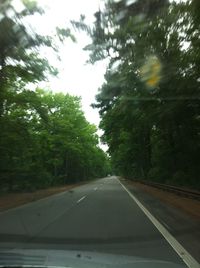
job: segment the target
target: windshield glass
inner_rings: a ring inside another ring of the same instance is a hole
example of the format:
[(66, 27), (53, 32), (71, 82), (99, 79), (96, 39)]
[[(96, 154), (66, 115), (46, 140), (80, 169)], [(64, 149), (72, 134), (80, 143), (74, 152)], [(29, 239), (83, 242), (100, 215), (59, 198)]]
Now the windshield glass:
[[(200, 16), (199, 12), (200, 4), (199, 0), (86, 0), (60, 1), (40, 0), (0, 0), (0, 264), (32, 264), (37, 255), (48, 257), (49, 265), (65, 266), (69, 264), (79, 267), (79, 263), (86, 261), (86, 267), (93, 261), (102, 265), (114, 265), (121, 261), (122, 265), (143, 263), (144, 267), (168, 265), (172, 267), (200, 267), (200, 201), (200, 49)], [(27, 263), (26, 255), (34, 258)], [(42, 256), (38, 263), (45, 265)], [(65, 264), (61, 262), (63, 255), (66, 259)]]

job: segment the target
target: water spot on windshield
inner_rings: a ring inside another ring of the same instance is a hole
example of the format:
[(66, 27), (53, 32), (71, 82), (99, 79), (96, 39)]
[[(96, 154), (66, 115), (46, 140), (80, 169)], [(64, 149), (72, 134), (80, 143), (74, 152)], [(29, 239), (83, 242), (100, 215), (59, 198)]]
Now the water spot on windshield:
[(161, 79), (161, 63), (157, 56), (153, 55), (154, 56), (149, 56), (142, 67), (141, 66), (140, 72), (141, 78), (145, 83), (148, 87), (152, 88), (156, 87), (159, 83)]

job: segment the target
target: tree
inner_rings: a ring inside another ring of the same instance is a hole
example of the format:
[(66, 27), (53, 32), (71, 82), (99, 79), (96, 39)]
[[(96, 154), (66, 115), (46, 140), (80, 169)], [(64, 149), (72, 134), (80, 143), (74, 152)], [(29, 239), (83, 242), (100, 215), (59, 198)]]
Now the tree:
[(199, 131), (199, 84), (198, 80), (199, 68), (199, 27), (196, 8), (197, 1), (182, 3), (163, 1), (157, 1), (157, 5), (152, 1), (138, 1), (129, 7), (126, 6), (124, 1), (107, 1), (104, 10), (99, 12), (93, 29), (87, 30), (92, 39), (92, 43), (85, 48), (90, 51), (90, 61), (93, 62), (107, 58), (109, 59), (109, 65), (105, 77), (106, 81), (96, 98), (97, 102), (92, 106), (99, 109), (101, 120), (100, 126), (104, 131), (103, 140), (108, 144), (113, 164), (119, 173), (126, 176), (154, 180), (167, 183), (199, 187), (199, 154), (200, 150)]
[[(0, 178), (1, 189), (7, 191), (26, 189), (31, 190), (52, 185), (94, 177), (101, 173), (106, 173), (104, 165), (107, 161), (106, 157), (102, 151), (98, 146), (98, 141), (96, 133), (96, 128), (88, 123), (85, 118), (81, 109), (79, 98), (68, 95), (61, 94), (55, 94), (38, 89), (35, 91), (28, 90), (28, 84), (45, 80), (48, 73), (55, 75), (56, 71), (49, 63), (46, 59), (41, 56), (40, 48), (44, 46), (52, 48), (57, 52), (56, 42), (54, 38), (50, 36), (41, 36), (32, 30), (31, 26), (27, 24), (28, 18), (32, 16), (36, 13), (43, 13), (35, 1), (22, 1), (22, 7), (21, 11), (16, 11), (12, 0), (6, 0), (0, 2), (0, 100), (0, 148), (1, 152), (0, 157)], [(58, 38), (62, 42), (64, 38), (69, 37), (74, 41), (75, 40), (69, 29), (59, 28), (55, 29)], [(95, 172), (93, 166), (99, 167)]]
[[(12, 105), (9, 110), (4, 116), (5, 123), (3, 126), (2, 133), (7, 135), (1, 135), (0, 145), (1, 149), (0, 163), (1, 185), (3, 189), (16, 190), (32, 190), (49, 186), (69, 183), (97, 177), (104, 176), (108, 173), (109, 168), (108, 164), (108, 160), (104, 152), (99, 148), (97, 135), (95, 126), (88, 123), (85, 118), (80, 105), (80, 98), (61, 93), (54, 94), (50, 91), (45, 91), (38, 88), (32, 95), (33, 106), (30, 105), (30, 101), (23, 105)], [(33, 108), (37, 105), (37, 109)]]

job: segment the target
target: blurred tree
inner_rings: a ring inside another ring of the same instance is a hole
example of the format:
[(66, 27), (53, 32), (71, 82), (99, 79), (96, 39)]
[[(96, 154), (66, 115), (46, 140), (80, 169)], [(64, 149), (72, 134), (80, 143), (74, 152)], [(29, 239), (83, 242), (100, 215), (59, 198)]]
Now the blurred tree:
[(113, 164), (118, 173), (127, 176), (160, 181), (175, 184), (199, 187), (199, 163), (200, 151), (199, 128), (199, 69), (200, 65), (199, 58), (199, 26), (196, 6), (198, 1), (189, 1), (180, 3), (164, 1), (107, 1), (103, 10), (98, 13), (94, 27), (88, 30), (85, 26), (92, 39), (92, 44), (88, 45), (85, 49), (90, 51), (90, 59), (92, 63), (99, 60), (108, 59), (109, 63), (105, 77), (106, 81), (96, 98), (97, 103), (92, 106), (98, 108), (102, 119), (100, 125), (104, 131), (103, 140), (108, 144)]

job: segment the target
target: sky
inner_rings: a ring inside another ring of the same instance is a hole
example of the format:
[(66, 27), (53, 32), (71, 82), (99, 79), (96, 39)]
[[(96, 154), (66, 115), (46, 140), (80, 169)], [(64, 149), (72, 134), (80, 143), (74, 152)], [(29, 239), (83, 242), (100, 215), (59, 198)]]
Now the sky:
[[(103, 84), (107, 61), (99, 62), (94, 65), (86, 64), (86, 62), (89, 58), (89, 53), (83, 50), (84, 47), (90, 43), (90, 38), (84, 33), (76, 32), (75, 35), (78, 41), (74, 43), (68, 38), (60, 48), (59, 54), (61, 58), (60, 62), (57, 61), (53, 55), (48, 50), (44, 51), (44, 56), (48, 58), (49, 62), (59, 68), (59, 73), (58, 77), (49, 77), (49, 82), (44, 82), (40, 84), (43, 88), (47, 87), (56, 92), (60, 91), (76, 95), (81, 96), (83, 110), (88, 121), (98, 126), (100, 121), (99, 115), (97, 109), (93, 109), (90, 105), (95, 102), (95, 96), (98, 92), (98, 88)], [(51, 33), (56, 26), (67, 27), (70, 25), (70, 19), (79, 20), (81, 14), (85, 14), (87, 23), (92, 24), (94, 20), (94, 14), (103, 4), (103, 0), (56, 0), (58, 1), (50, 0), (37, 0), (39, 4), (45, 9), (45, 15), (39, 18), (34, 16), (32, 24), (38, 29), (35, 29), (45, 35)], [(127, 0), (127, 2), (134, 2), (137, 0)], [(100, 130), (99, 133), (103, 133)], [(18, 1), (20, 0), (13, 0)]]
[[(79, 21), (81, 14), (84, 14), (86, 18), (85, 22), (91, 26), (94, 21), (94, 13), (99, 10), (99, 9), (104, 0), (59, 0), (55, 1), (51, 0), (36, 0), (45, 13), (41, 15), (36, 13), (25, 21), (24, 21), (29, 28), (29, 30), (45, 36), (47, 35), (54, 36), (56, 41), (58, 38), (55, 31), (56, 27), (65, 28), (72, 28), (72, 32), (75, 36), (77, 42), (73, 42), (69, 37), (63, 43), (57, 42), (59, 49), (59, 61), (53, 49), (45, 48), (40, 49), (41, 55), (47, 58), (50, 64), (58, 69), (58, 75), (55, 77), (49, 75), (47, 81), (40, 82), (37, 86), (38, 87), (49, 89), (55, 92), (62, 92), (81, 97), (82, 108), (88, 121), (98, 127), (100, 120), (98, 110), (91, 107), (91, 104), (95, 102), (95, 96), (103, 83), (107, 64), (106, 60), (97, 63), (93, 65), (86, 63), (89, 58), (89, 52), (82, 49), (92, 42), (85, 32), (76, 31), (72, 27), (70, 21), (73, 20)], [(24, 7), (21, 0), (13, 0), (12, 2), (16, 11), (20, 12)], [(108, 148), (107, 145), (100, 144), (100, 146), (105, 152)], [(98, 129), (97, 133), (100, 137), (103, 132), (102, 130)], [(30, 85), (30, 89), (34, 89), (35, 85)]]
[[(61, 91), (65, 93), (81, 96), (82, 100), (82, 107), (88, 121), (98, 126), (100, 120), (99, 115), (97, 110), (92, 108), (90, 105), (95, 102), (95, 96), (98, 92), (98, 88), (104, 83), (104, 74), (106, 70), (106, 63), (102, 61), (93, 65), (85, 63), (89, 58), (89, 53), (83, 50), (84, 47), (90, 43), (90, 39), (84, 32), (75, 32), (75, 36), (78, 41), (75, 43), (68, 39), (60, 47), (59, 51), (60, 61), (56, 60), (55, 56), (49, 50), (43, 51), (44, 55), (48, 58), (49, 62), (57, 67), (59, 71), (58, 77), (49, 77), (49, 82), (42, 82), (40, 86), (49, 88), (55, 92)], [(56, 26), (68, 27), (70, 19), (79, 20), (81, 14), (85, 14), (88, 23), (92, 24), (94, 20), (93, 14), (99, 9), (100, 0), (57, 0), (56, 2), (52, 0), (38, 0), (38, 2), (45, 10), (45, 14), (41, 17), (34, 17), (32, 23), (41, 34), (50, 34)]]
[[(58, 61), (54, 53), (45, 48), (42, 52), (52, 65), (58, 68), (59, 72), (58, 77), (48, 77), (48, 82), (44, 81), (39, 84), (40, 87), (50, 89), (55, 92), (60, 92), (69, 93), (72, 95), (80, 96), (82, 99), (82, 107), (86, 117), (89, 122), (94, 124), (98, 127), (100, 120), (98, 110), (91, 107), (91, 104), (95, 102), (95, 96), (98, 92), (98, 90), (104, 82), (104, 76), (106, 69), (107, 61), (99, 62), (94, 65), (86, 64), (86, 62), (89, 58), (89, 53), (83, 50), (84, 47), (90, 43), (90, 39), (84, 32), (75, 32), (75, 36), (78, 42), (74, 43), (68, 38), (63, 44), (59, 44), (59, 55), (62, 60)], [(37, 0), (38, 4), (45, 10), (45, 14), (41, 16), (34, 15), (30, 22), (34, 30), (44, 35), (54, 34), (56, 26), (65, 27), (70, 27), (70, 20), (79, 20), (81, 14), (85, 14), (87, 23), (92, 24), (94, 20), (94, 14), (99, 8), (103, 4), (103, 0), (56, 0), (58, 1), (50, 0)], [(21, 0), (13, 0), (15, 8), (20, 9)], [(98, 134), (101, 135), (102, 131), (98, 129)], [(131, 2), (135, 2), (135, 0), (128, 0)]]
[[(87, 120), (98, 127), (100, 120), (98, 110), (91, 107), (91, 104), (95, 102), (95, 96), (98, 92), (98, 90), (104, 82), (104, 74), (106, 70), (106, 61), (97, 63), (93, 65), (85, 63), (89, 58), (89, 52), (83, 50), (83, 48), (91, 42), (90, 38), (86, 33), (80, 32), (71, 32), (75, 35), (77, 42), (75, 43), (68, 37), (63, 44), (59, 44), (59, 51), (60, 61), (58, 61), (54, 53), (45, 48), (44, 48), (42, 52), (49, 61), (49, 63), (58, 68), (59, 73), (57, 77), (48, 76), (48, 82), (44, 81), (39, 84), (40, 87), (50, 89), (54, 92), (60, 92), (67, 93), (81, 97), (81, 102), (84, 113)], [(32, 21), (29, 22), (33, 28), (33, 31), (46, 35), (54, 33), (56, 26), (65, 27), (70, 27), (70, 20), (79, 20), (81, 14), (86, 15), (86, 22), (92, 24), (94, 20), (94, 13), (98, 10), (102, 0), (59, 0), (55, 1), (51, 0), (37, 0), (39, 4), (45, 11), (44, 15), (33, 16)], [(106, 152), (108, 148), (108, 146), (100, 143), (100, 147)], [(97, 132), (100, 137), (103, 133), (103, 131), (98, 128)], [(15, 0), (15, 6), (18, 6), (19, 0)]]

